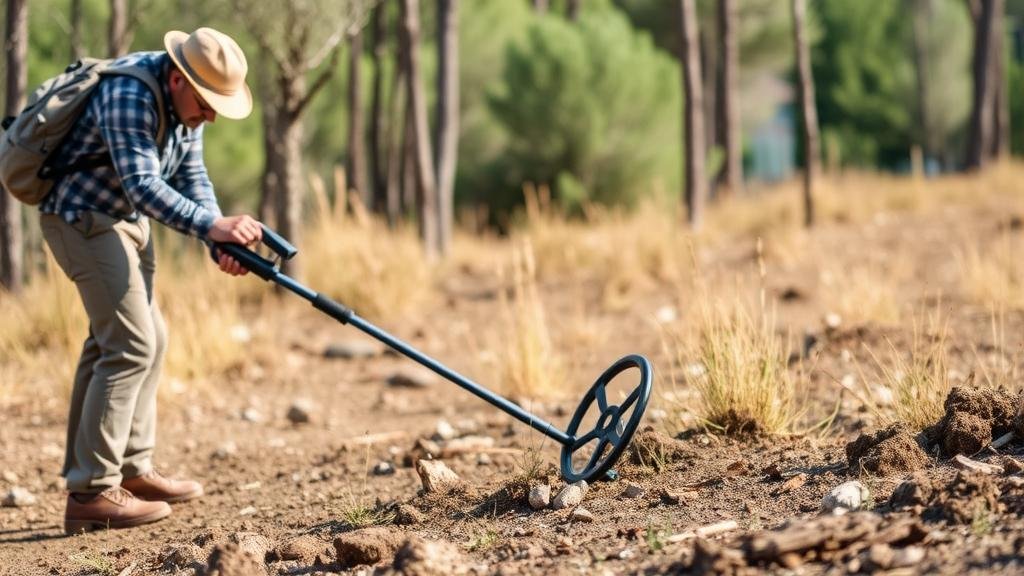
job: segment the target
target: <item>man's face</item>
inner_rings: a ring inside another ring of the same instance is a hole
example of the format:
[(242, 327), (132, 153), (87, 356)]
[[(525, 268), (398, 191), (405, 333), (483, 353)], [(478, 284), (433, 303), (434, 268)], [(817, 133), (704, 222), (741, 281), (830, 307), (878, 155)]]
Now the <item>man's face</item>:
[(212, 123), (216, 120), (216, 113), (202, 98), (199, 94), (177, 69), (172, 69), (169, 76), (169, 80), (174, 109), (177, 115), (185, 125), (191, 129), (195, 129), (205, 121)]

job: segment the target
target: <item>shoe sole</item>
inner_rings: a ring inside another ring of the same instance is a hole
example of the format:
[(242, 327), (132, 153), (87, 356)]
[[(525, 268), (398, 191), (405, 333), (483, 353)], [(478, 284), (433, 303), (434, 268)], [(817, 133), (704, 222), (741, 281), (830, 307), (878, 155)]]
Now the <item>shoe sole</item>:
[(158, 499), (159, 501), (163, 501), (169, 504), (180, 503), (198, 498), (204, 495), (204, 489), (201, 487), (195, 491), (188, 493), (164, 499)]
[(66, 534), (73, 534), (97, 530), (130, 528), (155, 522), (163, 519), (167, 517), (172, 513), (169, 508), (143, 516), (122, 520), (72, 519), (65, 519), (64, 529)]

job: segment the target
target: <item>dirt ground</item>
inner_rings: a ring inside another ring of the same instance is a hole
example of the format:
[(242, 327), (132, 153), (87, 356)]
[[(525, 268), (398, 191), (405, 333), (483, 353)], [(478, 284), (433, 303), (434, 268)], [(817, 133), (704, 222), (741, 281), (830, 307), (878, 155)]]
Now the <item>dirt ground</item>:
[[(445, 574), (870, 573), (1010, 574), (1024, 572), (1024, 481), (1019, 464), (1024, 441), (983, 449), (1012, 423), (993, 424), (995, 416), (950, 415), (931, 440), (895, 432), (860, 448), (853, 466), (846, 445), (881, 423), (835, 381), (873, 365), (864, 348), (907, 347), (915, 335), (909, 321), (891, 326), (841, 324), (827, 328), (817, 264), (770, 265), (766, 291), (778, 305), (779, 324), (802, 336), (809, 367), (808, 421), (817, 421), (838, 410), (829, 430), (788, 437), (731, 437), (714, 434), (678, 416), (670, 399), (693, 393), (678, 379), (689, 369), (669, 353), (653, 318), (667, 306), (687, 306), (669, 286), (646, 289), (626, 309), (602, 310), (598, 287), (546, 280), (541, 286), (556, 335), (569, 310), (586, 309), (595, 337), (570, 353), (580, 382), (568, 383), (566, 401), (524, 403), (524, 408), (564, 427), (587, 385), (611, 362), (628, 353), (645, 354), (655, 366), (655, 392), (640, 432), (617, 466), (618, 480), (591, 484), (578, 507), (532, 509), (526, 496), (532, 485), (548, 483), (553, 497), (565, 486), (557, 473), (558, 444), (442, 379), (405, 387), (391, 376), (414, 364), (381, 350), (359, 358), (328, 357), (327, 347), (361, 339), (359, 333), (304, 308), (276, 337), (281, 352), (197, 393), (172, 387), (162, 396), (157, 465), (167, 476), (198, 478), (207, 488), (203, 499), (175, 506), (171, 518), (148, 526), (65, 537), (61, 528), (65, 494), (60, 476), (66, 408), (58, 398), (10, 406), (0, 413), (0, 495), (20, 486), (37, 499), (32, 505), (0, 508), (0, 574), (290, 574), (359, 573)], [(897, 252), (911, 268), (899, 290), (904, 307), (928, 306), (939, 293), (950, 329), (951, 367), (969, 387), (980, 384), (969, 377), (980, 354), (1020, 349), (1024, 313), (1007, 310), (1004, 342), (993, 342), (990, 312), (963, 297), (947, 236), (950, 230), (967, 230), (986, 243), (1021, 230), (1007, 225), (1021, 201), (1003, 199), (967, 208), (881, 218), (868, 225), (826, 224), (806, 240), (841, 259), (882, 262)], [(485, 360), (497, 297), (489, 281), (467, 270), (440, 286), (446, 297), (421, 316), (389, 322), (384, 328), (486, 385), (497, 377)], [(948, 440), (943, 434), (989, 426), (975, 460), (1002, 466), (994, 474), (960, 470), (943, 447), (970, 446), (971, 437)], [(462, 479), (456, 484), (427, 493), (414, 465), (431, 452)], [(859, 510), (845, 515), (822, 514), (822, 499), (838, 485), (861, 481)], [(738, 270), (750, 268), (754, 241), (734, 241), (706, 257)], [(729, 521), (736, 527), (709, 535), (697, 529)]]

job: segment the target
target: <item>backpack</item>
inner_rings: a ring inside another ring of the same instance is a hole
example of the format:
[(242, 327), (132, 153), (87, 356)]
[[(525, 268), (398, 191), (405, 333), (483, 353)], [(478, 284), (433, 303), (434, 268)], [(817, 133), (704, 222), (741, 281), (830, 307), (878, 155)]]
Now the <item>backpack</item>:
[(138, 66), (112, 66), (114, 59), (101, 59), (85, 58), (69, 66), (63, 73), (44, 82), (28, 98), (27, 106), (16, 116), (5, 118), (1, 124), (5, 132), (0, 138), (0, 185), (20, 201), (32, 205), (39, 204), (51, 190), (56, 180), (68, 174), (111, 164), (109, 152), (85, 157), (67, 166), (54, 166), (55, 155), (83, 112), (94, 90), (105, 76), (121, 75), (134, 77), (145, 83), (156, 98), (159, 122), (156, 141), (163, 146), (166, 132), (165, 106), (161, 87), (158, 80), (150, 71)]

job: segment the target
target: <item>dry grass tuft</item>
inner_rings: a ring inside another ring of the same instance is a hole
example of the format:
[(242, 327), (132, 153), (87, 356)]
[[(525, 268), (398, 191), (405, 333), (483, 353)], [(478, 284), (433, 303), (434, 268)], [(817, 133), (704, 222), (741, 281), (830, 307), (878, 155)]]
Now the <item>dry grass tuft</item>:
[(544, 310), (537, 287), (534, 253), (530, 241), (524, 241), (521, 247), (513, 251), (511, 300), (504, 290), (499, 292), (499, 303), (504, 323), (506, 347), (501, 351), (502, 390), (506, 396), (533, 398), (554, 398), (564, 392), (565, 362), (553, 347)]
[(979, 241), (967, 241), (964, 246), (954, 253), (960, 272), (961, 286), (964, 293), (968, 298), (978, 304), (1011, 309), (1024, 309), (1024, 269), (1018, 256), (1024, 247), (1019, 236), (1003, 232), (997, 240), (985, 246)]

